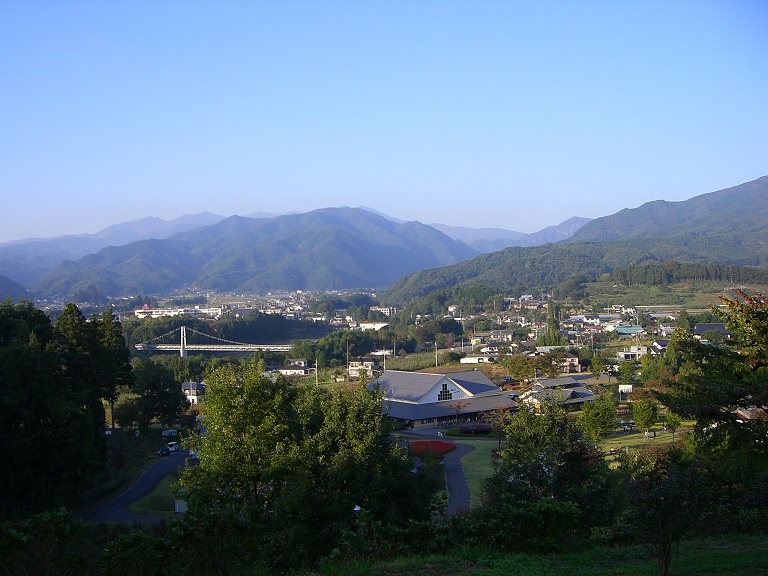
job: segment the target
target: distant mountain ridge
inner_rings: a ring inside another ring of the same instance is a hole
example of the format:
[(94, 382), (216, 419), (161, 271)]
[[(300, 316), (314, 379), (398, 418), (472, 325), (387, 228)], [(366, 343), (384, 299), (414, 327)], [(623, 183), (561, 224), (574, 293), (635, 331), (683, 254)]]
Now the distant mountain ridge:
[(453, 227), (440, 224), (429, 224), (433, 227), (456, 239), (469, 245), (482, 253), (495, 252), (511, 246), (525, 247), (536, 246), (552, 242), (557, 242), (567, 239), (592, 219), (582, 217), (572, 217), (558, 225), (547, 227), (535, 233), (524, 233), (495, 228), (476, 228)]
[(386, 287), (407, 273), (427, 268), (446, 266), (477, 255), (477, 251), (419, 222), (397, 223), (362, 209), (334, 208), (264, 219), (234, 216), (208, 226), (177, 234), (167, 239), (138, 241), (124, 246), (105, 248), (96, 253), (63, 264), (33, 283), (32, 289), (47, 294), (69, 294), (92, 285), (106, 295), (164, 293), (190, 286), (208, 290), (258, 293), (278, 289), (328, 290), (345, 288)]
[(66, 260), (74, 260), (108, 246), (127, 244), (134, 241), (152, 238), (165, 238), (180, 232), (212, 224), (222, 220), (224, 216), (204, 212), (199, 214), (187, 215), (166, 221), (156, 217), (149, 217), (110, 226), (94, 234), (63, 235), (51, 238), (30, 238), (0, 244), (0, 275), (5, 275), (24, 285), (28, 285)]
[(768, 175), (754, 181), (680, 202), (657, 201), (588, 222), (569, 238), (558, 243), (526, 248), (511, 247), (495, 253), (485, 254), (443, 269), (417, 272), (400, 279), (382, 298), (386, 304), (401, 306), (436, 290), (452, 286), (479, 284), (501, 291), (513, 292), (517, 289), (554, 286), (574, 276), (597, 277), (618, 267), (675, 260), (679, 262), (730, 264), (744, 266), (768, 266)]
[(3, 301), (8, 298), (12, 300), (26, 299), (31, 300), (32, 296), (25, 288), (16, 282), (9, 278), (4, 276), (0, 276), (0, 301)]
[[(165, 239), (177, 233), (192, 230), (222, 221), (225, 216), (205, 212), (197, 214), (190, 214), (166, 221), (156, 217), (149, 217), (113, 225), (93, 234), (80, 234), (59, 236), (50, 238), (28, 238), (0, 244), (0, 273), (5, 275), (24, 285), (29, 285), (67, 260), (75, 260), (109, 246), (122, 246), (139, 240)], [(557, 226), (551, 226), (537, 233), (527, 234), (500, 229), (479, 229), (452, 227), (435, 224), (431, 226), (472, 247), (479, 252), (492, 252), (511, 245), (531, 245), (559, 240), (573, 233), (578, 227), (568, 227), (570, 222), (584, 219), (573, 218)], [(299, 214), (295, 212), (284, 214), (260, 211), (251, 213), (245, 217), (265, 219)], [(406, 222), (361, 205), (360, 209), (376, 214), (395, 223), (402, 224)]]
[(757, 241), (761, 241), (761, 235), (768, 227), (766, 207), (768, 198), (768, 176), (764, 176), (753, 181), (729, 188), (697, 196), (685, 201), (673, 202), (659, 200), (646, 203), (637, 208), (624, 209), (615, 214), (594, 219), (575, 232), (567, 241), (571, 243), (578, 242), (602, 242), (663, 236), (677, 236), (689, 234), (704, 234), (722, 236), (726, 240), (736, 232), (746, 240), (757, 234)]

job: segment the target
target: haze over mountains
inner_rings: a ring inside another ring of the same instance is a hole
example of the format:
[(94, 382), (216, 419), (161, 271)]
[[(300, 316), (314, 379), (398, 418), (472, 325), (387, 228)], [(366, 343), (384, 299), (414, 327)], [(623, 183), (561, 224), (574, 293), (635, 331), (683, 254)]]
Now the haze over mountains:
[(94, 285), (104, 295), (129, 295), (168, 292), (186, 287), (218, 291), (261, 292), (283, 289), (318, 290), (393, 286), (389, 293), (398, 302), (450, 283), (480, 282), (492, 285), (542, 285), (577, 273), (594, 274), (610, 271), (613, 267), (667, 259), (766, 266), (768, 253), (768, 176), (758, 180), (681, 202), (655, 201), (599, 219), (573, 218), (533, 234), (496, 229), (475, 229), (400, 221), (363, 208), (331, 208), (293, 215), (254, 214), (250, 217), (224, 217), (208, 213), (185, 216), (167, 222), (154, 217), (112, 226), (96, 234), (18, 241), (0, 245), (0, 290), (8, 294), (20, 284), (40, 294), (65, 296)]
[[(135, 241), (154, 239), (160, 240), (169, 238), (175, 234), (209, 226), (225, 220), (225, 216), (205, 212), (197, 214), (187, 215), (166, 221), (154, 216), (110, 226), (95, 234), (66, 235), (49, 238), (29, 238), (0, 244), (0, 274), (22, 285), (30, 285), (68, 260), (76, 260), (110, 246), (123, 246)], [(479, 253), (497, 250), (504, 247), (515, 245), (525, 246), (560, 240), (567, 237), (579, 227), (573, 223), (583, 224), (589, 220), (573, 218), (558, 226), (551, 226), (539, 232), (528, 234), (499, 229), (477, 229), (451, 227), (434, 224), (430, 226), (472, 247)], [(249, 213), (248, 218), (264, 219), (296, 215), (286, 215), (264, 212)], [(406, 222), (367, 208), (361, 208), (396, 223), (402, 224)]]

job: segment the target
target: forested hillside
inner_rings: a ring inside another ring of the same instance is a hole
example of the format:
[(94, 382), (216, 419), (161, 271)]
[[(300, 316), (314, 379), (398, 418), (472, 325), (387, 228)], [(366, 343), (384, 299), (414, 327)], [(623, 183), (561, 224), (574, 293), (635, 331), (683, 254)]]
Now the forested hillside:
[(70, 294), (93, 284), (101, 293), (111, 295), (168, 292), (192, 285), (201, 289), (257, 293), (280, 289), (297, 290), (323, 290), (368, 287), (386, 287), (407, 273), (436, 266), (449, 265), (476, 255), (476, 251), (430, 227), (416, 222), (399, 224), (362, 209), (336, 208), (266, 219), (231, 217), (214, 225), (175, 235), (167, 240), (147, 240), (120, 247), (106, 248), (95, 254), (64, 264), (34, 283), (34, 289), (47, 294)]
[[(768, 175), (756, 180), (726, 189), (697, 196), (686, 201), (674, 202), (659, 200), (647, 203), (637, 208), (622, 210), (615, 214), (595, 219), (583, 226), (570, 237), (566, 242), (606, 242), (636, 238), (690, 239), (694, 241), (722, 242), (730, 247), (741, 245), (745, 254), (762, 254), (764, 264), (766, 247), (765, 232), (768, 219)], [(759, 246), (750, 246), (753, 242)]]
[(402, 278), (382, 298), (390, 305), (402, 306), (435, 290), (452, 286), (461, 287), (475, 283), (501, 292), (513, 293), (553, 287), (571, 277), (577, 276), (594, 279), (617, 268), (647, 264), (659, 265), (668, 261), (703, 265), (738, 266), (768, 266), (768, 176), (753, 182), (679, 203), (655, 202), (634, 210), (624, 210), (613, 216), (591, 221), (565, 242), (529, 248), (508, 248), (496, 253), (482, 255), (449, 267), (421, 271)]

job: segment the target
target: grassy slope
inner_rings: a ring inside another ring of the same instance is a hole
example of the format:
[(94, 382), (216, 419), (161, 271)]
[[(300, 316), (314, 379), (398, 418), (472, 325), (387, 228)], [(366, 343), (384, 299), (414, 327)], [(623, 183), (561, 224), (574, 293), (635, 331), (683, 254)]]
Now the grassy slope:
[[(650, 551), (640, 546), (613, 548), (598, 547), (545, 554), (506, 554), (474, 549), (468, 550), (458, 548), (453, 554), (441, 556), (415, 556), (382, 562), (368, 562), (360, 560), (346, 560), (325, 564), (316, 572), (301, 572), (306, 575), (313, 574), (325, 576), (545, 576), (568, 576), (579, 575), (602, 576), (648, 576), (656, 573), (656, 562)], [(764, 550), (768, 549), (768, 535), (748, 535), (714, 539), (687, 541), (681, 544), (671, 572), (676, 576), (768, 576), (768, 568)]]

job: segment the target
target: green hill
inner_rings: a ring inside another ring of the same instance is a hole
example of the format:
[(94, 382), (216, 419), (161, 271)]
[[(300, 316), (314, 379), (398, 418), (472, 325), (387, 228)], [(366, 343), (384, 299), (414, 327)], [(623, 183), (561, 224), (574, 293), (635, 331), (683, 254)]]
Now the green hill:
[(477, 284), (504, 292), (554, 286), (575, 275), (596, 278), (618, 267), (658, 264), (669, 260), (703, 264), (716, 263), (743, 266), (768, 266), (768, 180), (768, 176), (740, 186), (696, 197), (684, 202), (652, 202), (635, 209), (622, 211), (614, 215), (590, 221), (565, 242), (529, 248), (510, 248), (491, 254), (485, 254), (449, 267), (421, 271), (400, 279), (383, 297), (387, 304), (401, 306), (440, 288)]
[(421, 269), (449, 265), (476, 255), (477, 251), (430, 227), (417, 222), (397, 223), (362, 209), (334, 208), (266, 219), (231, 217), (213, 225), (174, 235), (166, 240), (149, 240), (103, 249), (97, 253), (63, 264), (34, 283), (35, 290), (48, 294), (67, 294), (94, 285), (101, 293), (111, 295), (166, 292), (189, 286), (205, 290), (245, 292), (262, 292), (280, 289), (322, 290), (388, 286), (404, 275)]

